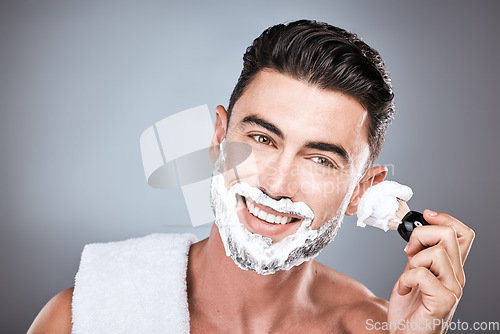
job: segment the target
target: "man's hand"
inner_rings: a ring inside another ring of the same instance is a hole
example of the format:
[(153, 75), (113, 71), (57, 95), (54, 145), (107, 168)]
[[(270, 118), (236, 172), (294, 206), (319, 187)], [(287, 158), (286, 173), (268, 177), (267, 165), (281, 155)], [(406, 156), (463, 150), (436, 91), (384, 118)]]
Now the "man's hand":
[(446, 333), (446, 327), (442, 324), (451, 319), (461, 296), (465, 281), (463, 266), (474, 238), (474, 232), (468, 227), (456, 219), (444, 213), (437, 213), (427, 210), (424, 213), (424, 217), (430, 225), (416, 228), (413, 232), (405, 250), (408, 256), (408, 261), (404, 271), (393, 288), (388, 311), (388, 320), (392, 327), (389, 333)]

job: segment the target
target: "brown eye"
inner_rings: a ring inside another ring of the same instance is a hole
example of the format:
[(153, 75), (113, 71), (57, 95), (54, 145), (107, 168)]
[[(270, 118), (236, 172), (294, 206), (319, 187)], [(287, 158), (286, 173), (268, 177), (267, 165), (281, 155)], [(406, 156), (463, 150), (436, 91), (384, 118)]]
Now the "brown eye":
[(266, 145), (270, 145), (271, 144), (271, 140), (267, 136), (261, 135), (253, 135), (254, 138), (258, 143)]
[(315, 157), (311, 159), (313, 160), (313, 161), (323, 166), (332, 168), (336, 168), (336, 166), (329, 160), (323, 157)]

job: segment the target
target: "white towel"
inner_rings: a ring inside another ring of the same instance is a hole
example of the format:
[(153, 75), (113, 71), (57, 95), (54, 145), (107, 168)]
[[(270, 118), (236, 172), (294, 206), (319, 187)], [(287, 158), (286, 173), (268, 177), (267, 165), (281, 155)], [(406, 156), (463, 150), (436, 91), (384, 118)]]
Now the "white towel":
[(142, 238), (129, 239), (125, 241), (86, 245), (83, 250), (79, 270), (75, 278), (75, 286), (72, 305), (74, 334), (133, 333), (149, 334), (160, 333), (189, 333), (189, 315), (186, 286), (187, 257), (191, 243), (196, 242), (196, 236), (189, 234), (153, 234)]

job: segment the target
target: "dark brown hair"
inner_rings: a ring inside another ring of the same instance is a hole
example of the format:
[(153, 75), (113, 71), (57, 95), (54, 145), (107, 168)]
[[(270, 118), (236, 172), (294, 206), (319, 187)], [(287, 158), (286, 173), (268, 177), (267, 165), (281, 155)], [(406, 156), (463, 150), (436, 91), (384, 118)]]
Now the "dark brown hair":
[(368, 141), (370, 148), (370, 157), (368, 161), (368, 167), (375, 161), (381, 150), (387, 128), (393, 118), (394, 111), (393, 94), (390, 78), (385, 69), (385, 65), (379, 53), (361, 40), (357, 35), (340, 28), (325, 23), (307, 20), (300, 20), (291, 23), (276, 25), (265, 30), (247, 49), (243, 57), (243, 69), (230, 98), (228, 109), (228, 123), (235, 103), (241, 96), (256, 74), (263, 69), (270, 69), (324, 89), (342, 92), (355, 98), (367, 111), (369, 116)]

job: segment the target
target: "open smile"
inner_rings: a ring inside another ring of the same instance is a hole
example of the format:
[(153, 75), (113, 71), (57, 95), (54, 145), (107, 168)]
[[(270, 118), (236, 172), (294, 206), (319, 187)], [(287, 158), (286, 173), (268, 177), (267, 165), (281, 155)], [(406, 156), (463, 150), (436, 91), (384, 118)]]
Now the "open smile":
[(251, 230), (255, 230), (254, 232), (258, 232), (257, 230), (260, 230), (257, 225), (264, 225), (269, 227), (265, 229), (268, 233), (270, 228), (276, 232), (286, 227), (287, 230), (290, 225), (297, 225), (294, 223), (299, 223), (304, 219), (301, 217), (296, 215), (279, 212), (261, 204), (259, 204), (247, 197), (239, 196), (244, 205), (243, 210), (245, 213), (247, 223), (252, 227)]
[(284, 225), (299, 220), (298, 218), (288, 215), (283, 214), (264, 206), (257, 204), (251, 200), (245, 198), (245, 203), (248, 210), (253, 216), (268, 223), (273, 224), (280, 224)]

